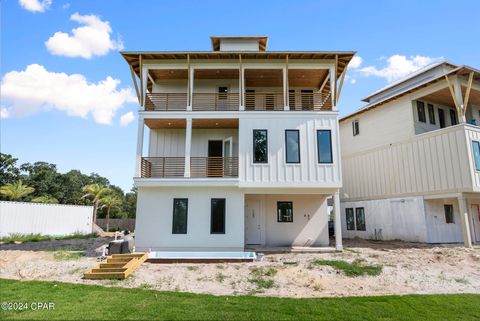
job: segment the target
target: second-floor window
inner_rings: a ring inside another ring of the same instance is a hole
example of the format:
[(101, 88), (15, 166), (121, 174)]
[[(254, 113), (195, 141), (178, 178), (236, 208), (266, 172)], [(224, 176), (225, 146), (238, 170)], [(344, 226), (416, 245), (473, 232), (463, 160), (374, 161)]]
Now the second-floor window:
[(317, 145), (318, 159), (318, 163), (333, 163), (332, 146), (331, 135), (331, 131), (329, 130), (317, 130)]
[(429, 120), (430, 124), (431, 124), (435, 125), (436, 123), (434, 108), (435, 107), (431, 104), (428, 104), (428, 108)]
[(268, 163), (268, 137), (267, 130), (262, 129), (262, 130), (258, 129), (254, 129), (256, 130), (253, 130), (253, 162), (256, 163)]
[(450, 113), (451, 125), (453, 126), (458, 124), (457, 114), (455, 109), (450, 109)]
[(420, 101), (417, 101), (417, 107), (418, 121), (421, 122), (426, 122), (426, 118), (425, 107), (424, 103)]
[(359, 120), (354, 120), (352, 123), (353, 136), (355, 136), (359, 135)]
[(480, 171), (480, 142), (476, 141), (473, 141), (472, 143), (474, 160), (475, 168), (476, 171)]
[(286, 159), (286, 163), (300, 163), (300, 143), (299, 130), (285, 130), (285, 137)]

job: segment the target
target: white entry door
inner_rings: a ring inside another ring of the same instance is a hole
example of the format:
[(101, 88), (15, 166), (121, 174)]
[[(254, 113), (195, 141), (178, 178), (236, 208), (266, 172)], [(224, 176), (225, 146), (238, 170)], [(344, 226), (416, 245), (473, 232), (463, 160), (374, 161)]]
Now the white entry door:
[(261, 213), (260, 200), (247, 200), (245, 208), (245, 224), (246, 232), (245, 230), (246, 244), (249, 245), (257, 245), (261, 244), (261, 236), (262, 231), (261, 226), (262, 217)]
[(480, 205), (476, 204), (472, 204), (471, 207), (472, 223), (472, 227), (473, 233), (472, 238), (475, 243), (480, 243)]

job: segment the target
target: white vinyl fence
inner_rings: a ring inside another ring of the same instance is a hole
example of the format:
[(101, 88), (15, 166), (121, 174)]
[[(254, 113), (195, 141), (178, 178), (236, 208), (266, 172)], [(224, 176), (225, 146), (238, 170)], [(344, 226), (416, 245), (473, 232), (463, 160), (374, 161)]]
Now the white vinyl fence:
[(37, 234), (58, 236), (79, 233), (85, 234), (92, 233), (93, 206), (87, 206), (49, 204), (0, 201), (0, 237), (4, 237), (13, 234)]

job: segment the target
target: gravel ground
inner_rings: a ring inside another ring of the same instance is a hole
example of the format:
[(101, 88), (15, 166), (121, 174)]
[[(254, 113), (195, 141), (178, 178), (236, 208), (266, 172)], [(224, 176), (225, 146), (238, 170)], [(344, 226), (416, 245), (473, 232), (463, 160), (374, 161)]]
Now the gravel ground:
[[(40, 242), (0, 246), (0, 277), (5, 278), (25, 280), (45, 280), (111, 286), (147, 288), (161, 290), (226, 295), (247, 294), (288, 297), (310, 297), (351, 296), (426, 293), (480, 293), (480, 248), (466, 249), (460, 246), (434, 246), (423, 244), (396, 242), (378, 242), (359, 240), (345, 240), (345, 251), (341, 253), (305, 253), (267, 254), (262, 262), (211, 264), (157, 264), (145, 263), (131, 276), (125, 280), (82, 280), (83, 273), (97, 264), (95, 254), (101, 252), (101, 245), (109, 241), (105, 238), (98, 239)], [(318, 266), (311, 263), (314, 259), (333, 259), (351, 262), (359, 259), (368, 264), (378, 264), (383, 266), (383, 272), (378, 276), (349, 277), (329, 266)], [(53, 258), (56, 250), (77, 250), (86, 251), (87, 256), (70, 260)], [(274, 270), (276, 275), (259, 277), (255, 270), (261, 268)]]

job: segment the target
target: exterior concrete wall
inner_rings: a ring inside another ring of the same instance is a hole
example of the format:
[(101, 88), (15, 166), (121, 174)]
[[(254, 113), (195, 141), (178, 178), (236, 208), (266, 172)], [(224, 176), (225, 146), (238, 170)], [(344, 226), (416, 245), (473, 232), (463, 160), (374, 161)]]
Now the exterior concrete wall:
[[(139, 187), (138, 192), (136, 226), (136, 251), (155, 250), (243, 250), (244, 246), (244, 195), (238, 188), (218, 187), (201, 188), (197, 187), (172, 188), (152, 187)], [(188, 198), (188, 209), (187, 234), (172, 234), (173, 198)], [(226, 209), (225, 234), (210, 234), (211, 198), (226, 198)]]
[[(453, 198), (451, 199), (445, 199), (425, 200), (425, 208), (427, 227), (427, 234), (428, 236), (427, 241), (430, 243), (457, 243), (463, 242), (463, 237), (458, 203), (458, 199)], [(453, 205), (454, 213), (454, 223), (446, 223), (444, 207), (445, 204)]]
[[(372, 200), (368, 201), (346, 202), (341, 202), (342, 231), (342, 235), (346, 238), (352, 238), (357, 237), (366, 239), (389, 240), (401, 240), (415, 242), (427, 242), (427, 227), (423, 197), (408, 197), (407, 198)], [(364, 207), (366, 227), (366, 231), (347, 230), (346, 221), (346, 208), (353, 208), (355, 213), (355, 208), (359, 208)]]
[(77, 233), (87, 234), (92, 233), (93, 206), (87, 206), (31, 203), (21, 202), (10, 202), (0, 201), (0, 237), (4, 237), (13, 234), (35, 234), (59, 236)]

